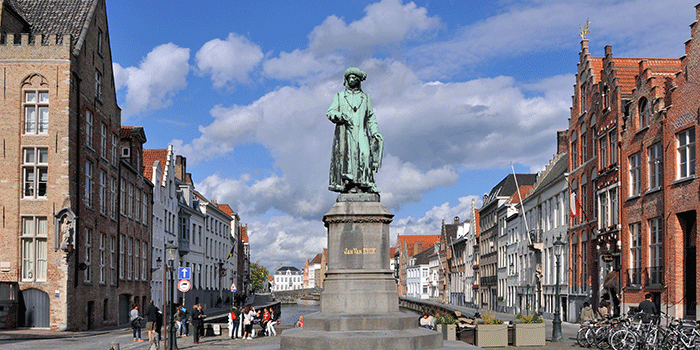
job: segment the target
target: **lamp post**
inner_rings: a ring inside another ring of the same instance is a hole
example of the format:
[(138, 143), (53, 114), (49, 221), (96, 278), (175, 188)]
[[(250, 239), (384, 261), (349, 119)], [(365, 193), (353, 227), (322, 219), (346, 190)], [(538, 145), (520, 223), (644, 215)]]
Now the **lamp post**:
[(170, 273), (170, 278), (169, 287), (170, 291), (168, 296), (169, 302), (166, 299), (166, 305), (171, 305), (168, 311), (170, 314), (170, 320), (167, 329), (167, 344), (166, 349), (170, 350), (174, 350), (178, 349), (176, 338), (175, 322), (174, 317), (174, 278), (173, 273), (175, 269), (174, 263), (178, 252), (178, 246), (173, 243), (173, 241), (169, 241), (165, 246), (166, 253), (168, 264), (168, 269)]
[(553, 248), (556, 259), (556, 275), (555, 306), (555, 310), (553, 322), (552, 342), (560, 342), (562, 339), (562, 335), (560, 313), (560, 259), (565, 243), (561, 241), (561, 234), (553, 244)]

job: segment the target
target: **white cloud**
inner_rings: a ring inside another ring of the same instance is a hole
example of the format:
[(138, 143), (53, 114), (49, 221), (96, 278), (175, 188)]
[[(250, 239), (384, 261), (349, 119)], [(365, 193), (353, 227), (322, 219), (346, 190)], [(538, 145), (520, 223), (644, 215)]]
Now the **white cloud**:
[(170, 105), (174, 96), (187, 85), (186, 78), (189, 71), (189, 49), (179, 47), (171, 42), (156, 47), (143, 58), (138, 67), (130, 67), (124, 68), (117, 63), (113, 64), (115, 83), (116, 89), (127, 88), (126, 99), (122, 111), (122, 118), (126, 119), (144, 112), (164, 108)]
[(438, 206), (434, 206), (426, 212), (424, 216), (419, 218), (407, 217), (396, 220), (391, 224), (391, 244), (395, 245), (397, 235), (418, 235), (439, 234), (443, 219), (447, 223), (452, 223), (453, 217), (459, 217), (461, 221), (471, 219), (472, 205), (477, 209), (481, 207), (482, 201), (480, 196), (468, 195), (470, 196), (459, 197), (457, 205), (452, 207), (446, 202)]
[(231, 86), (236, 83), (246, 83), (250, 81), (250, 74), (258, 65), (264, 57), (263, 53), (260, 47), (246, 38), (233, 33), (230, 33), (226, 40), (216, 39), (211, 40), (204, 44), (196, 54), (195, 58), (197, 66), (201, 73), (206, 74), (210, 74), (214, 87), (219, 88), (227, 86)]
[[(605, 45), (613, 45), (617, 55), (628, 57), (678, 57), (683, 54), (682, 41), (675, 38), (688, 38), (690, 33), (686, 26), (667, 25), (671, 23), (690, 23), (694, 22), (693, 1), (679, 0), (663, 2), (651, 2), (644, 0), (620, 1), (611, 2), (579, 0), (574, 1), (534, 0), (521, 2), (516, 6), (503, 7), (501, 13), (455, 30), (456, 35), (442, 41), (431, 42), (409, 50), (406, 54), (407, 59), (421, 69), (416, 72), (419, 76), (430, 79), (453, 76), (457, 70), (492, 59), (515, 58), (527, 53), (538, 53), (561, 49), (578, 51), (580, 47), (579, 27), (584, 25), (587, 19), (591, 20), (589, 39), (592, 52), (602, 52)], [(619, 20), (621, 13), (627, 18), (644, 19), (644, 26), (630, 26), (628, 22)]]
[(368, 5), (364, 10), (365, 16), (358, 20), (348, 23), (343, 19), (333, 15), (326, 18), (323, 23), (315, 27), (309, 35), (309, 46), (304, 49), (297, 49), (290, 53), (281, 52), (278, 57), (273, 57), (265, 61), (263, 65), (266, 76), (280, 80), (300, 79), (305, 81), (310, 77), (326, 77), (330, 74), (338, 73), (340, 67), (353, 66), (371, 57), (374, 50), (388, 46), (399, 45), (405, 40), (414, 38), (437, 28), (441, 25), (439, 18), (428, 16), (427, 9), (417, 6), (412, 2), (403, 5), (400, 0), (384, 0), (380, 2)]

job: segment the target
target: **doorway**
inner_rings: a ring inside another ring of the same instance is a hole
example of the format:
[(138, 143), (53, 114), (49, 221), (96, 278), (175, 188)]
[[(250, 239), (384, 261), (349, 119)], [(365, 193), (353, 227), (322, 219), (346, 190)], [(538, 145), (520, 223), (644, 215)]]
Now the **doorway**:
[(88, 301), (87, 306), (87, 330), (95, 328), (95, 306), (94, 301)]
[(689, 211), (677, 214), (680, 226), (683, 234), (685, 251), (683, 264), (684, 272), (684, 296), (685, 300), (684, 304), (685, 318), (695, 319), (696, 315), (697, 294), (696, 281), (696, 254), (696, 238), (697, 234), (696, 215), (696, 211)]
[(19, 327), (31, 327), (46, 328), (50, 327), (50, 301), (49, 296), (46, 292), (36, 289), (28, 289), (20, 292), (20, 318)]

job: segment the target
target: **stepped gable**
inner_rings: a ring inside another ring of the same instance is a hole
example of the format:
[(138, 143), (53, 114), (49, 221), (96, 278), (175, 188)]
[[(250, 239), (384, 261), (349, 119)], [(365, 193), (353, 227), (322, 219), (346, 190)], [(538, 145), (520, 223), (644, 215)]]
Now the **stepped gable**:
[(31, 30), (31, 34), (55, 34), (59, 35), (70, 34), (72, 39), (72, 43), (74, 48), (74, 54), (78, 53), (81, 47), (88, 28), (87, 21), (92, 18), (92, 14), (97, 6), (99, 0), (10, 0), (9, 2), (18, 13), (29, 23)]
[[(161, 169), (164, 170), (166, 162), (168, 149), (143, 149), (143, 176), (150, 181), (152, 180), (153, 170), (153, 164), (157, 161), (159, 161)], [(161, 174), (161, 178), (157, 179), (158, 183), (162, 182), (162, 176), (163, 172)]]

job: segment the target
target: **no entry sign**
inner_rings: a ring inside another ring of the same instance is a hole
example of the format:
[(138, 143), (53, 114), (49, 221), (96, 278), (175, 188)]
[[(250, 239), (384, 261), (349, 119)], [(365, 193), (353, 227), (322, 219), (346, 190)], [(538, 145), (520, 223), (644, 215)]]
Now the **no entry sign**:
[(189, 280), (185, 279), (181, 279), (178, 283), (178, 290), (184, 293), (190, 290), (191, 288), (191, 284)]

